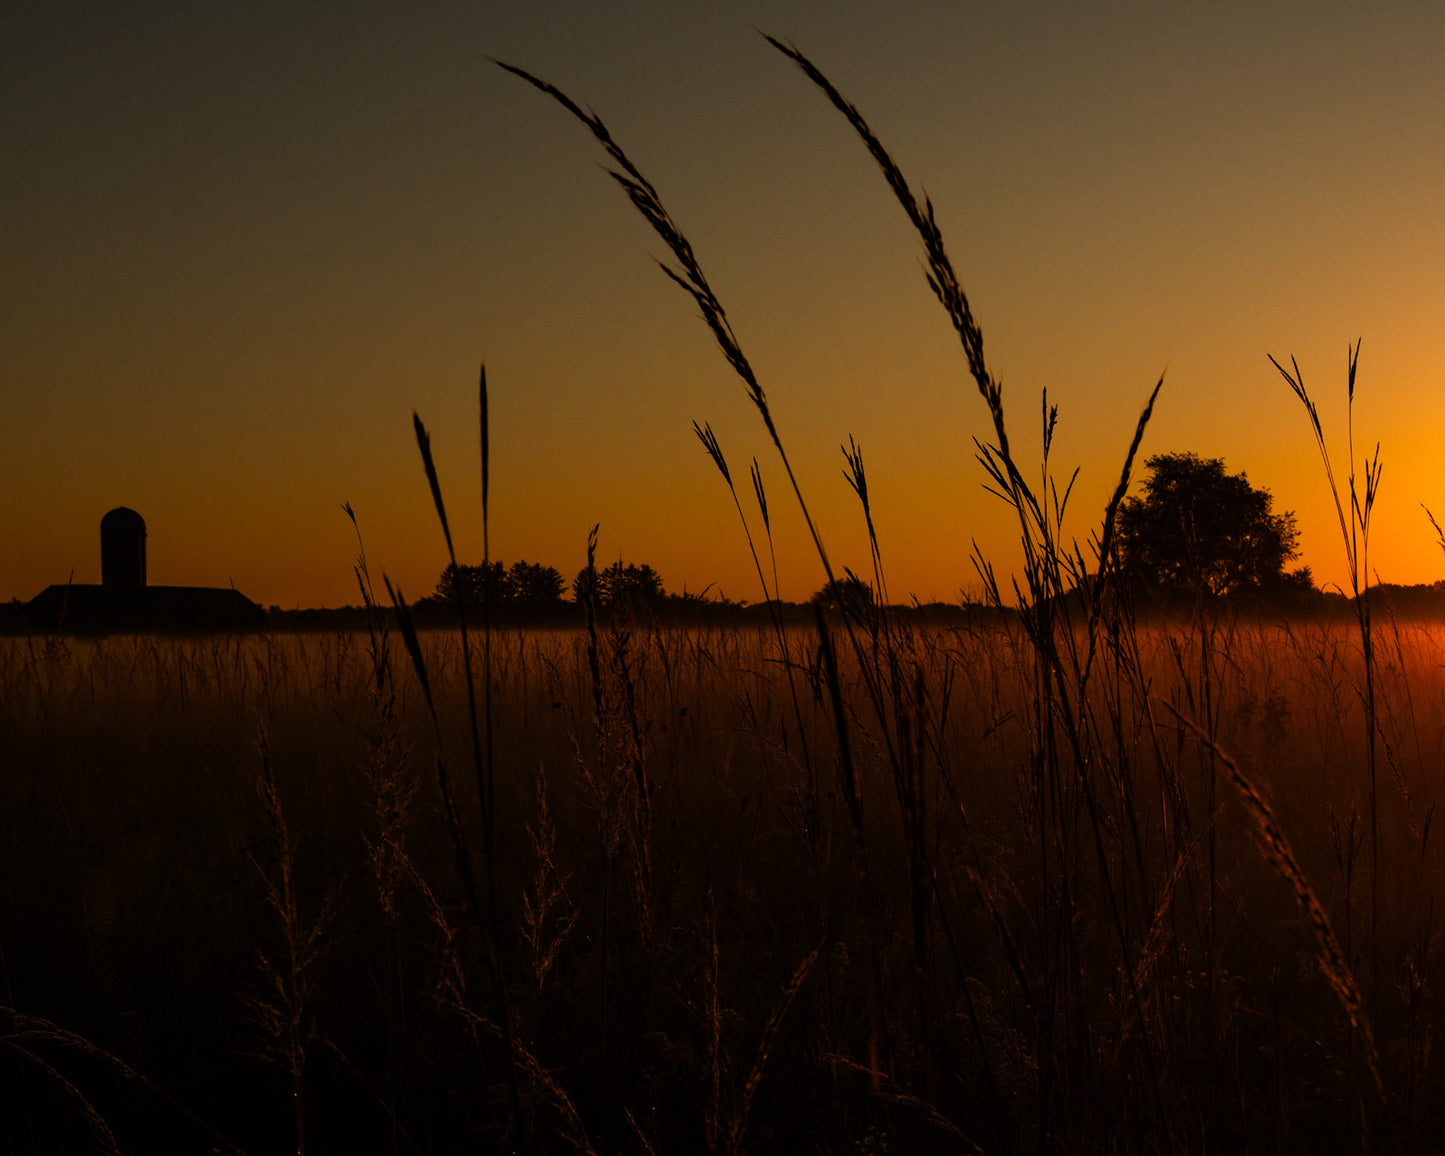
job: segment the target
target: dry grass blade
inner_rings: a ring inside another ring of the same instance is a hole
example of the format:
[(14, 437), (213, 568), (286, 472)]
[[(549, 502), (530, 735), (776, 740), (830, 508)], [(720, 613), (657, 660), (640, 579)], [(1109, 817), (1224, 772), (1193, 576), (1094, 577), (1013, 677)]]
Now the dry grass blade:
[(1297, 362), (1292, 359), (1292, 374), (1271, 357), (1271, 361), (1306, 407), (1336, 508), (1346, 554), (1347, 568), (1365, 672), (1360, 697), (1364, 710), (1369, 799), (1369, 909), (1371, 962), (1370, 973), (1371, 996), (1376, 999), (1381, 988), (1381, 963), (1378, 924), (1380, 913), (1380, 827), (1377, 788), (1378, 748), (1381, 738), (1370, 590), (1369, 546), (1373, 509), (1381, 478), (1380, 450), (1377, 442), (1373, 459), (1364, 458), (1363, 496), (1355, 466), (1353, 435), (1353, 405), (1361, 341), (1347, 348), (1348, 375), (1346, 436), (1349, 470), (1347, 477), (1349, 506), (1347, 514), (1331, 463), (1318, 413), (1309, 397)]
[(928, 264), (928, 284), (944, 307), (960, 339), (971, 372), (992, 416), (1001, 450), (1008, 457), (1008, 440), (1005, 432), (1001, 387), (990, 375), (984, 358), (982, 333), (973, 317), (968, 300), (945, 249), (943, 238), (935, 220), (933, 206), (926, 196), (921, 205), (901, 171), (856, 107), (847, 100), (808, 57), (795, 47), (765, 34), (765, 39), (782, 54), (793, 60), (816, 86), (821, 89), (858, 134), (882, 172), (890, 188), (923, 241)]
[(376, 695), (379, 702), (386, 698), (387, 684), (390, 678), (389, 653), (389, 641), (384, 621), (377, 612), (377, 600), (357, 516), (350, 502), (346, 500), (341, 507), (353, 526), (358, 544), (358, 558), (353, 568), (366, 612), (367, 629), (370, 641)]
[(1387, 1103), (1378, 1065), (1378, 1054), (1357, 983), (1325, 911), (1303, 871), (1268, 802), (1241, 769), (1236, 761), (1190, 718), (1166, 703), (1171, 712), (1224, 766), (1254, 824), (1256, 842), (1279, 877), (1289, 885), (1317, 943), (1316, 961), (1321, 973), (1335, 994), (1351, 1025), (1359, 1033), (1364, 1045), (1365, 1057), (1382, 1104)]
[(500, 67), (526, 81), (554, 99), (586, 126), (618, 167), (607, 171), (627, 193), (631, 201), (672, 253), (678, 264), (678, 270), (662, 263), (663, 271), (694, 298), (729, 362), (746, 384), (749, 394), (776, 438), (765, 395), (728, 322), (725, 311), (708, 282), (687, 239), (663, 205), (657, 191), (616, 142), (600, 117), (585, 110), (558, 88), (518, 67), (496, 60)]
[(394, 605), (403, 640), (422, 688), (437, 745), (435, 762), (438, 784), (456, 861), (463, 880), (469, 906), (479, 932), (485, 937), (487, 929), (477, 890), (470, 852), (467, 847), (451, 781), (450, 769), (443, 750), (440, 723), (431, 689), (427, 668), (409, 610), (400, 591), (393, 587), (387, 576), (383, 575), (384, 583)]
[(482, 363), (479, 374), (479, 410), (482, 481), (482, 498), (484, 511), (488, 508), (489, 496), (489, 471), (490, 455), (489, 432), (489, 410), (487, 380), (485, 365)]
[[(1271, 362), (1304, 406), (1315, 437), (1335, 505), (1352, 573), (1352, 582), (1358, 583), (1353, 529), (1339, 497), (1340, 492), (1326, 444), (1318, 411), (1303, 382), (1303, 376), (1296, 359), (1291, 358), (1292, 371), (1286, 369), (1272, 355), (1268, 355)], [(1353, 399), (1358, 360), (1359, 342), (1350, 353), (1348, 372), (1348, 390), (1351, 403)]]
[(693, 428), (696, 435), (731, 489), (733, 485), (729, 469), (716, 436), (707, 422), (701, 426), (694, 419)]
[(755, 457), (751, 465), (751, 475), (760, 512), (766, 530), (770, 535), (770, 520), (766, 495), (759, 467)]
[[(551, 820), (544, 767), (538, 766), (536, 820), (525, 827), (536, 864), (535, 874), (530, 892), (524, 888), (521, 895), (521, 934), (529, 959), (533, 997), (540, 997), (548, 977), (580, 915), (567, 892), (567, 877), (558, 866), (556, 860), (556, 830)], [(563, 908), (560, 915), (552, 915), (559, 908)]]
[(1021, 961), (1021, 955), (1009, 930), (990, 888), (979, 872), (973, 866), (967, 866), (965, 871), (989, 918), (1000, 948), (1030, 1012), (1034, 1012), (1036, 1007), (1031, 985)]
[(625, 154), (598, 115), (584, 110), (557, 87), (513, 65), (494, 60), (495, 64), (529, 83), (557, 101), (588, 128), (618, 168), (608, 170), (655, 233), (666, 244), (677, 263), (676, 268), (659, 261), (662, 271), (694, 299), (726, 360), (741, 379), (780, 456), (829, 581), (834, 579), (832, 567), (780, 438), (763, 389), (730, 324), (725, 311), (702, 270), (691, 245), (664, 206), (657, 191)]
[(83, 1111), (90, 1106), (76, 1088), (50, 1065), (25, 1046), (31, 1042), (46, 1043), (76, 1051), (99, 1061), (129, 1081), (143, 1086), (195, 1124), (236, 1156), (247, 1156), (243, 1150), (159, 1086), (114, 1055), (85, 1038), (44, 1018), (23, 1013), (11, 1007), (0, 1005), (0, 1016), (8, 1017), (16, 1029), (0, 1036), (0, 1041), (9, 1044), (25, 1057), (61, 1079), (68, 1091), (78, 1097)]
[(1437, 544), (1445, 553), (1445, 532), (1431, 510), (1422, 504), (1422, 508), (1426, 514), (1436, 534)]
[(869, 495), (861, 448), (850, 433), (848, 446), (842, 448), (846, 464), (843, 474), (850, 487), (866, 509), (869, 503)]
[(323, 1033), (317, 1038), (369, 1096), (374, 1104), (388, 1117), (390, 1125), (396, 1129), (397, 1136), (405, 1142), (411, 1150), (421, 1156), (421, 1150), (397, 1116), (385, 1097), (372, 1084), (365, 1074), (342, 1048), (330, 1036)]
[[(848, 446), (841, 447), (846, 465), (843, 472), (845, 479), (857, 498), (863, 511), (868, 535), (873, 573), (873, 602), (875, 611), (887, 606), (889, 601), (882, 563), (882, 558), (872, 514), (867, 476), (861, 447), (850, 433)], [(875, 614), (872, 626), (876, 630), (879, 621)]]
[(821, 1058), (830, 1065), (847, 1070), (879, 1083), (883, 1095), (891, 1102), (916, 1111), (931, 1124), (960, 1143), (967, 1146), (966, 1151), (977, 1156), (983, 1156), (983, 1149), (956, 1125), (945, 1117), (932, 1105), (898, 1087), (890, 1076), (850, 1058), (839, 1054), (825, 1054)]
[[(489, 874), (492, 861), (492, 799), (486, 768), (490, 766), (490, 748), (485, 759), (475, 693), (475, 682), (472, 672), (472, 656), (465, 609), (466, 603), (460, 584), (456, 590), (456, 604), (460, 632), (474, 770), (483, 817), (483, 831)], [(457, 560), (427, 431), (419, 416), (413, 412), (414, 429), (424, 468), (442, 528), (452, 569), (457, 570)], [(480, 409), (484, 449), (487, 445), (485, 432), (487, 412), (485, 371), (483, 366), (480, 388)], [(420, 653), (409, 640), (408, 647), (419, 673), (425, 666), (420, 661)], [(488, 460), (484, 451), (483, 464), (483, 492), (487, 487)], [(489, 653), (490, 640), (489, 613), (486, 645)], [(490, 714), (488, 714), (488, 744), (490, 744)], [(394, 593), (393, 602), (401, 606)], [(484, 512), (484, 538), (486, 533)], [(487, 683), (490, 688), (489, 670)]]
[[(487, 887), (486, 919), (479, 899), (470, 857), (466, 851), (460, 818), (451, 798), (439, 724), (431, 696), (426, 695), (437, 740), (437, 769), (447, 806), (455, 847), (499, 1005), (504, 1029), (511, 1025), (500, 941), (500, 923), (496, 899), (492, 777), (491, 684), (490, 653), (490, 600), (484, 600), (485, 627), (484, 644), (485, 719), (486, 733), (485, 752), (477, 704), (465, 598), (459, 583), (455, 591), (474, 774), (482, 817), (482, 837)], [(433, 458), (429, 436), (419, 416), (414, 413), (414, 431), (444, 535), (452, 568), (458, 566)], [(489, 456), (486, 377), (483, 365), (479, 386), (479, 408), (483, 445), (483, 495), (488, 487)], [(515, 1076), (515, 1066), (509, 1046), (507, 1071), (515, 1118), (522, 1118)], [(402, 629), (419, 675), (425, 668), (408, 618)], [(400, 619), (403, 604), (393, 592)], [(488, 533), (484, 500), (484, 544)]]
[[(729, 468), (719, 442), (709, 423), (699, 426), (695, 420), (693, 426), (695, 433), (724, 479), (728, 488), (743, 527), (747, 543), (763, 593), (764, 600), (771, 602), (776, 596), (775, 591), (769, 589), (747, 518), (743, 511)], [(760, 480), (756, 473), (756, 462), (754, 461), (754, 485), (760, 489)], [(765, 504), (762, 511), (766, 528), (767, 521)]]
[(744, 1087), (738, 1111), (729, 1128), (727, 1150), (731, 1156), (741, 1151), (741, 1142), (754, 1097), (782, 1021), (816, 961), (822, 945), (812, 950), (800, 963), (782, 997), (763, 1029), (753, 1064)]
[(600, 752), (605, 745), (604, 732), (606, 711), (600, 657), (600, 648), (597, 624), (598, 582), (596, 558), (600, 524), (594, 524), (589, 531), (586, 554), (584, 597), (588, 645), (587, 651), (589, 682), (592, 691), (594, 722)]
[[(496, 915), (495, 852), (495, 749), (493, 692), (494, 674), (492, 656), (492, 608), (493, 594), (490, 582), (484, 582), (483, 587), (483, 715), (484, 740), (482, 752), (478, 752), (475, 768), (478, 792), (482, 807), (489, 901), (491, 906), (494, 940), (500, 935)], [(480, 369), (478, 399), (480, 432), (483, 546), (484, 573), (491, 573), (489, 485), (490, 466), (489, 403), (485, 364)], [(468, 665), (468, 688), (471, 689), (470, 669)], [(464, 618), (461, 625), (465, 634)]]
[(843, 703), (841, 683), (835, 651), (820, 603), (814, 603), (815, 626), (818, 634), (822, 669), (827, 685), (838, 742), (838, 761), (843, 790), (861, 852), (864, 842), (862, 804), (847, 726), (847, 716)]
[(1165, 377), (1161, 374), (1138, 420), (1134, 434), (1127, 452), (1119, 482), (1107, 506), (1099, 543), (1099, 572), (1102, 577), (1112, 555), (1118, 511), (1127, 493), (1131, 478), (1133, 464), (1152, 416), (1156, 400), (1162, 388)]
[(422, 689), (424, 698), (432, 718), (436, 721), (436, 712), (426, 665), (408, 607), (399, 589), (393, 587), (388, 576), (384, 574), (383, 579), (386, 590), (393, 604), (403, 641)]
[(251, 851), (246, 854), (262, 884), (267, 902), (278, 920), (282, 951), (273, 959), (257, 946), (254, 956), (263, 981), (258, 988), (242, 993), (242, 1000), (265, 1038), (259, 1055), (283, 1065), (292, 1080), (292, 1098), (298, 1152), (304, 1156), (307, 1146), (305, 1074), (310, 1047), (316, 1035), (314, 1003), (318, 985), (318, 969), (331, 944), (331, 929), (339, 909), (339, 884), (331, 887), (313, 914), (303, 915), (297, 893), (295, 863), (297, 843), (286, 821), (271, 760), (268, 736), (263, 729), (259, 742), (259, 761), (255, 786), (272, 847), (273, 867), (266, 867)]
[(721, 1058), (722, 1054), (720, 1005), (718, 996), (719, 978), (719, 951), (717, 937), (717, 914), (713, 895), (710, 889), (708, 896), (709, 932), (705, 974), (706, 979), (705, 1016), (707, 1031), (707, 1096), (704, 1108), (705, 1134), (709, 1156), (716, 1156), (719, 1144), (721, 1123)]
[(1133, 465), (1164, 381), (1162, 373), (1136, 425), (1118, 484), (1107, 506), (1098, 544), (1097, 589), (1092, 600), (1088, 629), (1089, 649), (1082, 681), (1087, 682), (1096, 655), (1097, 627), (1103, 607), (1104, 584), (1114, 569), (1112, 565), (1118, 512), (1128, 491)]
[(430, 489), (444, 534), (449, 556), (454, 567), (456, 564), (456, 557), (438, 477), (431, 450), (429, 434), (419, 416), (414, 412), (413, 416), (414, 430)]
[(644, 1156), (656, 1156), (656, 1152), (653, 1146), (638, 1124), (631, 1110), (624, 1107), (624, 1113), (636, 1136), (641, 1146)]
[(23, 1047), (12, 1037), (0, 1037), (0, 1041), (8, 1045), (22, 1057), (46, 1073), (76, 1106), (85, 1122), (89, 1127), (101, 1150), (111, 1156), (122, 1156), (115, 1137), (108, 1123), (90, 1101), (70, 1079), (42, 1057)]
[(1178, 854), (1175, 865), (1160, 890), (1154, 905), (1155, 909), (1137, 963), (1138, 982), (1142, 986), (1150, 980), (1155, 967), (1167, 951), (1172, 932), (1169, 915), (1176, 889), (1192, 863), (1208, 829), (1205, 828)]
[[(546, 1099), (561, 1118), (567, 1138), (575, 1150), (585, 1156), (598, 1156), (597, 1150), (589, 1140), (579, 1112), (567, 1092), (533, 1054), (518, 1041), (512, 1038), (511, 1047), (520, 1070), (541, 1089)], [(462, 1004), (456, 1004), (452, 1007), (473, 1027), (496, 1039), (503, 1039), (503, 1028)]]

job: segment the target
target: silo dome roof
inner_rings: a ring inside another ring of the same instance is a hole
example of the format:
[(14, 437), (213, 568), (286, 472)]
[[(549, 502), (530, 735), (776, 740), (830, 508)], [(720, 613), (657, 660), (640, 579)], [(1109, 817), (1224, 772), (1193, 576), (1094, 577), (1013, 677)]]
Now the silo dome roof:
[(122, 529), (144, 531), (146, 527), (143, 517), (136, 511), (127, 507), (117, 507), (105, 514), (101, 521), (101, 528), (105, 530)]

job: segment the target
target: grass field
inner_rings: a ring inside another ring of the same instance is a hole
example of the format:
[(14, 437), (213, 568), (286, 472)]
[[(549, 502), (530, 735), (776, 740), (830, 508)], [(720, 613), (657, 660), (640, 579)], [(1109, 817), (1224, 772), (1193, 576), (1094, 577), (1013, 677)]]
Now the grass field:
[[(752, 1151), (1429, 1150), (1442, 1125), (1431, 1045), (1437, 1011), (1439, 858), (1431, 834), (1445, 732), (1445, 635), (1432, 625), (1388, 624), (1378, 648), (1381, 772), (1372, 840), (1358, 639), (1341, 626), (1201, 619), (1143, 628), (1103, 652), (1071, 723), (1041, 719), (1037, 668), (1024, 630), (983, 617), (976, 627), (890, 631), (836, 651), (850, 757), (843, 760), (817, 635), (735, 631), (614, 622), (588, 632), (499, 633), (493, 641), (497, 819), (492, 887), (485, 885), (477, 792), (468, 773), (449, 776), (469, 857), (498, 914), (472, 918), (439, 790), (435, 759), (467, 768), (468, 715), (457, 635), (423, 635), (439, 730), (397, 643), (377, 662), (366, 634), (196, 640), (5, 641), (0, 654), (3, 846), (6, 1082), (23, 1090), (3, 1117), (8, 1150), (40, 1152), (110, 1133), (120, 1151), (281, 1150), (303, 1129), (308, 1150)], [(905, 695), (873, 685), (891, 662)]]

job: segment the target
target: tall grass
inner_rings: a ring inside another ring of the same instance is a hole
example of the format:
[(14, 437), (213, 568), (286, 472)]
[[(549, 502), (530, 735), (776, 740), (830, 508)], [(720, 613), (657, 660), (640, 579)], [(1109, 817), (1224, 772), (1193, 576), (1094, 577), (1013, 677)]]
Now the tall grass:
[[(801, 722), (823, 767), (842, 766), (832, 685), (847, 719), (853, 790), (834, 774), (812, 798), (777, 733), (797, 726), (773, 630), (679, 629), (598, 619), (596, 632), (499, 635), (498, 805), (499, 899), (519, 1097), (536, 1148), (629, 1151), (819, 1145), (846, 1152), (888, 1136), (895, 1150), (958, 1150), (961, 1134), (986, 1151), (1157, 1147), (1164, 1126), (1175, 1148), (1369, 1149), (1398, 1127), (1402, 1146), (1426, 1151), (1439, 1123), (1430, 1040), (1438, 978), (1439, 861), (1427, 811), (1445, 738), (1445, 637), (1433, 625), (1404, 623), (1379, 676), (1380, 701), (1418, 705), (1384, 724), (1413, 798), (1383, 797), (1379, 818), (1397, 854), (1381, 862), (1381, 955), (1396, 983), (1369, 1015), (1385, 1103), (1335, 984), (1370, 957), (1366, 919), (1325, 972), (1318, 927), (1298, 903), (1302, 879), (1333, 929), (1368, 892), (1344, 887), (1351, 800), (1362, 801), (1363, 707), (1349, 689), (1361, 656), (1339, 624), (1235, 622), (1216, 652), (1214, 743), (1264, 803), (1295, 868), (1282, 873), (1259, 850), (1260, 812), (1232, 785), (1207, 815), (1208, 743), (1186, 724), (1201, 675), (1174, 656), (1188, 623), (1136, 627), (1128, 677), (1102, 664), (1089, 708), (1119, 725), (1095, 791), (1140, 999), (1130, 993), (1112, 913), (1084, 845), (1067, 884), (1040, 871), (1074, 847), (1041, 847), (1035, 687), (1023, 624), (995, 617), (912, 631), (896, 648), (921, 672), (926, 698), (915, 710), (925, 822), (920, 840), (869, 705), (871, 673), (850, 650), (804, 664)], [(453, 775), (450, 808), (438, 779), (420, 781), (400, 844), (409, 864), (389, 892), (372, 866), (378, 828), (367, 785), (375, 676), (367, 638), (298, 637), (220, 646), (124, 639), (75, 644), (37, 666), (22, 641), (4, 646), (7, 751), (37, 777), (6, 776), (5, 946), (10, 1006), (73, 1032), (122, 1060), (248, 1150), (265, 1150), (294, 1131), (291, 1073), (247, 1058), (264, 1044), (237, 995), (260, 983), (253, 945), (278, 943), (276, 914), (247, 859), (275, 845), (252, 789), (257, 761), (249, 719), (266, 710), (273, 776), (295, 855), (292, 878), (299, 921), (335, 892), (334, 944), (314, 969), (303, 1091), (310, 1148), (396, 1137), (397, 1150), (517, 1144), (501, 1029), (450, 830), (450, 813), (480, 822), (478, 799)], [(399, 731), (420, 767), (470, 741), (459, 637), (419, 634), (438, 723), (419, 694), (400, 694)], [(164, 1103), (132, 1100), (102, 1066), (35, 1040), (118, 1136), (192, 1133)], [(72, 1108), (17, 1060), (8, 1071), (34, 1094), (25, 1109), (42, 1132)], [(633, 746), (639, 742), (650, 787), (650, 832), (639, 828)], [(1210, 939), (1207, 833), (1216, 832), (1218, 926)], [(1139, 1036), (1150, 1034), (1160, 1095), (1150, 1086)], [(1076, 929), (1043, 924), (1069, 895)], [(920, 868), (928, 934), (917, 941)], [(859, 825), (869, 854), (866, 887), (857, 855)], [(631, 680), (636, 730), (623, 699)]]

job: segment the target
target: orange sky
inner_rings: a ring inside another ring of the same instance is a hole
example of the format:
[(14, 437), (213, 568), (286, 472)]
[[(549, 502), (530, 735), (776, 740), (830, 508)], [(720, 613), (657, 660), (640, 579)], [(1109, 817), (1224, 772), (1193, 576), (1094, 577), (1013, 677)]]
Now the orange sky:
[(732, 501), (691, 433), (692, 419), (711, 421), (739, 476), (758, 455), (774, 508), (784, 597), (804, 597), (823, 580), (762, 427), (687, 299), (655, 269), (661, 247), (599, 166), (600, 150), (558, 106), (486, 62), (491, 54), (542, 74), (600, 112), (688, 233), (763, 383), (835, 564), (867, 567), (861, 519), (841, 475), (840, 442), (863, 443), (892, 594), (946, 599), (973, 585), (972, 540), (1006, 570), (1014, 556), (1006, 511), (983, 491), (971, 441), (989, 429), (954, 336), (924, 282), (917, 242), (854, 135), (753, 27), (796, 41), (865, 113), (913, 181), (930, 193), (1004, 390), (1017, 457), (1035, 460), (1040, 388), (1062, 409), (1055, 466), (1082, 469), (1069, 526), (1082, 539), (1095, 527), (1145, 397), (1162, 370), (1167, 382), (1143, 450), (1221, 456), (1298, 515), (1305, 558), (1324, 581), (1344, 580), (1337, 526), (1304, 414), (1265, 357), (1299, 357), (1343, 469), (1346, 344), (1364, 338), (1356, 410), (1357, 450), (1381, 442), (1385, 472), (1371, 559), (1385, 581), (1435, 581), (1445, 567), (1420, 503), (1445, 513), (1443, 361), (1445, 18), (1431, 5), (1108, 6), (837, 3), (572, 3), (489, 5), (9, 5), (0, 19), (0, 218), (6, 222), (0, 260), (0, 599), (28, 598), (53, 581), (99, 581), (98, 520), (111, 505), (130, 504), (147, 518), (152, 583), (234, 585), (266, 605), (335, 605), (353, 601), (351, 501), (374, 565), (416, 596), (432, 587), (445, 557), (409, 427), (413, 407), (429, 423), (462, 552), (480, 560), (475, 367), (485, 357), (493, 394), (493, 555), (579, 569), (591, 523), (601, 522), (601, 557), (651, 562), (672, 590), (714, 584), (734, 599), (759, 596)]

